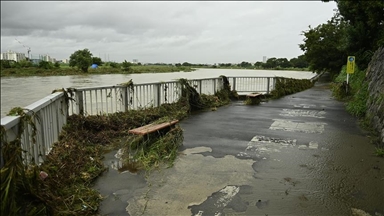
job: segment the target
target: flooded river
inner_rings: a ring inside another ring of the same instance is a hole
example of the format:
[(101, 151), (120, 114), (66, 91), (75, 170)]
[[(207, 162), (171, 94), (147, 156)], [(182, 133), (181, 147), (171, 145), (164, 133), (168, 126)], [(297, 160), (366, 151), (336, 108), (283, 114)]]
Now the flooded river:
[(90, 75), (58, 76), (36, 77), (23, 77), (17, 78), (11, 77), (1, 78), (1, 117), (4, 117), (12, 107), (24, 107), (50, 94), (54, 89), (74, 87), (74, 88), (110, 85), (114, 85), (128, 81), (132, 79), (134, 83), (145, 83), (163, 81), (170, 81), (175, 79), (184, 78), (190, 79), (209, 78), (217, 77), (221, 75), (232, 76), (257, 76), (261, 77), (272, 76), (280, 76), (304, 79), (309, 78), (315, 75), (311, 72), (289, 71), (259, 70), (243, 70), (221, 69), (199, 69), (193, 72), (158, 73), (146, 74), (133, 74), (125, 75), (119, 74), (97, 75)]

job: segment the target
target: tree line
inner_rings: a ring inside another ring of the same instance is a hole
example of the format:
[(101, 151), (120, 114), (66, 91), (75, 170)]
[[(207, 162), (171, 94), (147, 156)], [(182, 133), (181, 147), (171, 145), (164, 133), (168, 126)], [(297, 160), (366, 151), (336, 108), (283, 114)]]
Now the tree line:
[[(198, 67), (211, 68), (234, 68), (257, 69), (276, 69), (299, 68), (308, 68), (308, 63), (305, 59), (303, 55), (298, 56), (289, 60), (286, 58), (275, 58), (277, 57), (269, 58), (265, 63), (260, 61), (253, 63), (244, 61), (240, 63), (218, 63), (212, 64), (195, 64), (187, 62), (181, 63), (172, 64), (168, 63), (146, 63), (146, 65), (170, 66), (181, 67), (193, 67), (200, 68)], [(77, 68), (83, 72), (87, 72), (89, 68), (92, 64), (96, 64), (99, 66), (103, 66), (122, 69), (124, 71), (130, 71), (132, 66), (134, 64), (125, 60), (121, 63), (115, 62), (103, 62), (101, 58), (92, 56), (94, 55), (86, 48), (85, 49), (76, 51), (70, 55), (69, 60), (69, 66), (73, 68)], [(58, 62), (53, 63), (41, 60), (36, 65), (31, 61), (27, 59), (18, 62), (10, 60), (1, 60), (1, 68), (28, 68), (32, 67), (44, 69), (51, 69), (60, 68), (60, 63)], [(143, 65), (139, 62), (134, 65)]]
[[(364, 70), (367, 66), (375, 50), (384, 45), (384, 1), (375, 1), (357, 0), (353, 1), (347, 0), (334, 0), (337, 4), (337, 9), (332, 18), (325, 23), (319, 25), (313, 28), (310, 25), (308, 30), (302, 32), (304, 37), (303, 43), (299, 46), (304, 53), (304, 57), (308, 62), (311, 70), (319, 73), (325, 71), (327, 71), (335, 75), (339, 73), (343, 65), (347, 64), (347, 56), (355, 56), (357, 65)], [(323, 2), (329, 2), (329, 0), (323, 0)]]

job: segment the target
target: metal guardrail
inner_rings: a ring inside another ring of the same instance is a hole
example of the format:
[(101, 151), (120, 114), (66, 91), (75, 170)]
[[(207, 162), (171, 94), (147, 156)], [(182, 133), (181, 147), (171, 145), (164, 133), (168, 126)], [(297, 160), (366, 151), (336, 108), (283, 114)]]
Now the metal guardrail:
[[(21, 133), (21, 144), (24, 151), (22, 156), (26, 164), (32, 162), (39, 164), (43, 162), (46, 156), (51, 150), (53, 143), (57, 142), (62, 128), (67, 122), (67, 117), (73, 114), (90, 115), (100, 115), (118, 112), (123, 112), (131, 109), (135, 109), (160, 106), (165, 103), (172, 103), (178, 100), (181, 95), (181, 87), (178, 81), (172, 81), (170, 82), (163, 82), (135, 84), (131, 87), (122, 85), (93, 87), (70, 89), (66, 89), (74, 93), (74, 101), (66, 99), (65, 93), (61, 92), (52, 94), (26, 107), (26, 114), (32, 116), (32, 120), (36, 127), (36, 143), (33, 142), (31, 125), (24, 122), (24, 129)], [(232, 89), (241, 92), (257, 92), (269, 94), (274, 89), (276, 77), (228, 77)], [(209, 78), (207, 79), (201, 79), (187, 80), (200, 94), (211, 95), (223, 88), (223, 82), (222, 78)], [(1, 124), (5, 131), (7, 141), (14, 141), (19, 133), (20, 116), (7, 116), (1, 119)], [(3, 157), (1, 156), (1, 168), (3, 165)]]
[[(1, 124), (5, 131), (5, 137), (8, 142), (17, 139), (18, 135), (21, 134), (20, 139), (23, 151), (22, 157), (27, 164), (32, 162), (39, 164), (44, 161), (45, 157), (50, 151), (54, 142), (58, 141), (59, 136), (63, 126), (67, 123), (68, 111), (67, 103), (63, 92), (57, 92), (59, 93), (54, 93), (24, 108), (26, 111), (26, 115), (30, 115), (32, 123), (35, 125), (36, 129), (35, 139), (33, 139), (32, 135), (34, 131), (31, 125), (26, 122), (21, 122), (21, 116), (7, 116), (1, 119)], [(19, 131), (20, 124), (24, 124), (23, 131)], [(1, 168), (3, 165), (3, 158), (1, 155)]]
[(276, 77), (228, 77), (229, 79), (230, 85), (232, 86), (232, 90), (236, 90), (238, 92), (257, 92), (266, 94), (270, 94), (270, 92), (274, 89)]

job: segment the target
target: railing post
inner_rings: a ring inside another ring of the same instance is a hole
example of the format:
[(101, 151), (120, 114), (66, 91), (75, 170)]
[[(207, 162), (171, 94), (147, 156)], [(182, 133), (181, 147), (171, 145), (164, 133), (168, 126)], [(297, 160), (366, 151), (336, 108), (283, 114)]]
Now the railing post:
[(236, 79), (237, 78), (233, 77), (233, 91), (237, 90), (236, 89)]
[(123, 87), (121, 88), (122, 94), (122, 101), (124, 109), (124, 112), (127, 112), (128, 110), (128, 103), (129, 105), (128, 96), (128, 87)]
[(217, 79), (215, 79), (217, 78), (213, 79), (213, 92), (215, 95), (216, 91), (216, 83)]
[(161, 105), (161, 83), (156, 83), (154, 86), (154, 105), (158, 107)]
[(270, 90), (270, 77), (268, 77), (267, 80), (267, 94), (269, 94)]
[(199, 80), (199, 93), (201, 96), (202, 90), (202, 80)]
[(83, 93), (82, 91), (76, 91), (76, 99), (75, 97), (76, 103), (76, 110), (77, 114), (82, 115), (84, 115), (84, 108)]

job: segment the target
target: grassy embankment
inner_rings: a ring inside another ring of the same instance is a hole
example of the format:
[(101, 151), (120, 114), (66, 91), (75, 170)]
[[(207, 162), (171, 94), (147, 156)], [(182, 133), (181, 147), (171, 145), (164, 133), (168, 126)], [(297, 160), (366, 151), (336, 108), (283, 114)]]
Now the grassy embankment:
[(371, 128), (370, 124), (370, 120), (371, 116), (367, 112), (367, 101), (372, 99), (369, 94), (368, 87), (368, 83), (365, 79), (366, 72), (356, 67), (354, 74), (349, 75), (349, 83), (347, 86), (345, 82), (347, 77), (346, 70), (346, 66), (343, 67), (340, 73), (334, 80), (332, 87), (333, 96), (337, 99), (345, 102), (346, 110), (352, 115), (358, 118), (361, 126), (368, 131), (372, 138), (372, 142), (377, 145), (376, 149), (375, 154), (382, 157), (384, 156), (384, 148), (381, 146), (379, 146), (379, 135)]
[(178, 67), (174, 66), (156, 65), (134, 65), (130, 67), (130, 70), (126, 71), (120, 68), (114, 68), (107, 66), (101, 66), (96, 69), (89, 68), (88, 72), (85, 73), (76, 68), (72, 68), (66, 65), (61, 65), (60, 68), (48, 69), (44, 69), (35, 67), (19, 68), (13, 68), (1, 69), (1, 77), (14, 77), (37, 76), (55, 76), (78, 75), (90, 75), (113, 74), (122, 74), (145, 73), (156, 73), (179, 72), (181, 71), (188, 72), (195, 70), (190, 67), (186, 67), (182, 66)]

